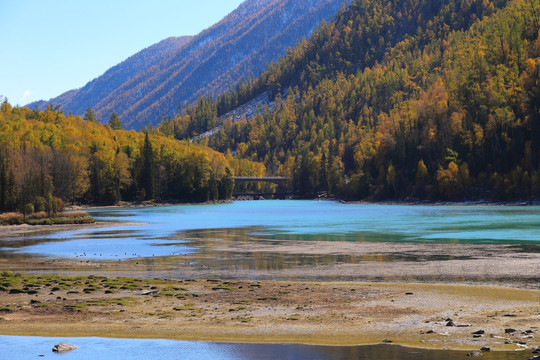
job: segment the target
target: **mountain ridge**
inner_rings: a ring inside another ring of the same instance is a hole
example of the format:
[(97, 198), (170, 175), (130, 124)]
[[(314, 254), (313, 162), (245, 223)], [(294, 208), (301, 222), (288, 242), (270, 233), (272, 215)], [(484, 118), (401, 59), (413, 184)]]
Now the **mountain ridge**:
[[(126, 68), (141, 68), (143, 62), (148, 63), (152, 66), (165, 54), (168, 54), (185, 45), (193, 36), (182, 36), (180, 37), (169, 37), (155, 44), (151, 45), (129, 57), (120, 63), (110, 68), (101, 75), (95, 78), (80, 88), (69, 90), (54, 98), (32, 102), (26, 106), (32, 108), (37, 107), (42, 110), (49, 104), (54, 105), (60, 105), (64, 109), (80, 115), (84, 114), (87, 108), (92, 108), (96, 105), (95, 101), (87, 99), (89, 93), (102, 84), (103, 89), (98, 94), (111, 90), (115, 83), (122, 83), (129, 78), (129, 74), (126, 74)], [(79, 96), (83, 98), (80, 105), (73, 104), (73, 98)]]
[[(161, 56), (160, 60), (130, 74), (131, 76), (117, 86), (111, 87), (101, 78), (94, 79), (79, 91), (73, 90), (65, 93), (56, 98), (31, 104), (42, 109), (48, 104), (61, 104), (64, 111), (71, 111), (81, 116), (88, 106), (92, 108), (101, 122), (106, 122), (112, 112), (116, 112), (126, 128), (137, 129), (152, 123), (157, 124), (161, 119), (173, 117), (177, 112), (180, 105), (193, 103), (200, 95), (214, 96), (237, 84), (241, 79), (264, 70), (264, 65), (275, 60), (303, 37), (307, 37), (320, 22), (332, 18), (346, 0), (312, 0), (300, 2), (293, 0), (247, 0), (223, 19), (211, 27), (192, 37), (184, 43)], [(101, 86), (98, 92), (90, 86)]]

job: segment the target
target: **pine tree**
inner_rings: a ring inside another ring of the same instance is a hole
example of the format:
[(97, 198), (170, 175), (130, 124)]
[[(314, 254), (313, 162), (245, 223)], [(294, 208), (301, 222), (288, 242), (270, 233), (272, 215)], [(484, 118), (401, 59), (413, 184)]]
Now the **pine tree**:
[(155, 163), (155, 158), (152, 145), (149, 139), (148, 133), (145, 134), (145, 139), (141, 153), (142, 166), (141, 167), (140, 184), (143, 191), (144, 189), (144, 197), (146, 200), (150, 199), (154, 199), (156, 195), (157, 181), (157, 167)]
[(123, 130), (123, 126), (121, 121), (117, 114), (114, 112), (113, 112), (110, 117), (108, 124), (114, 130)]
[(93, 122), (97, 122), (97, 119), (95, 113), (91, 108), (87, 108), (84, 116), (84, 120), (86, 121)]

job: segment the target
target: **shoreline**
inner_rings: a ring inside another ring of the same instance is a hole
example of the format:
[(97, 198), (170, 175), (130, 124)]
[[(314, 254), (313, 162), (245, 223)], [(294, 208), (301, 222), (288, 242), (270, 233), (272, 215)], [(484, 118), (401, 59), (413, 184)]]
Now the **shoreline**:
[(327, 201), (333, 201), (345, 204), (376, 205), (404, 205), (419, 206), (423, 205), (432, 206), (540, 206), (540, 200), (493, 201), (486, 200), (468, 201), (450, 201), (428, 200), (381, 200), (377, 201), (373, 200), (347, 200), (338, 198), (324, 197), (316, 197), (312, 198), (271, 199), (241, 198), (234, 198), (226, 200), (222, 200), (194, 203), (190, 202), (150, 201), (122, 201), (116, 204), (110, 205), (94, 205), (90, 204), (70, 205), (66, 205), (66, 211), (102, 209), (127, 208), (156, 207), (182, 206), (189, 205), (204, 205), (227, 204), (237, 201), (257, 201), (272, 200)]
[[(40, 336), (53, 333), (59, 336), (168, 339), (224, 342), (287, 343), (352, 346), (378, 344), (387, 338), (397, 345), (426, 349), (478, 350), (483, 346), (491, 347), (492, 351), (518, 351), (518, 342), (526, 342), (528, 347), (538, 347), (540, 334), (540, 245), (424, 243), (396, 243), (329, 241), (303, 242), (282, 240), (226, 241), (217, 234), (204, 238), (206, 253), (167, 257), (124, 259), (120, 261), (109, 261), (7, 257), (0, 260), (0, 275), (6, 270), (21, 272), (25, 282), (8, 287), (0, 276), (0, 335)], [(11, 226), (11, 233), (2, 237), (13, 238), (49, 232), (96, 227), (123, 226), (132, 222), (102, 222), (86, 225)], [(220, 263), (204, 262), (207, 256), (220, 256)], [(471, 333), (483, 329), (486, 333), (476, 339)], [(190, 239), (195, 249), (199, 236)], [(259, 262), (238, 263), (241, 258)], [(22, 293), (10, 293), (12, 288), (22, 289)], [(509, 328), (517, 329), (516, 333), (505, 334)], [(348, 257), (346, 262), (334, 260), (344, 256)], [(446, 326), (450, 318), (455, 326)]]
[[(0, 330), (1, 335), (42, 336), (53, 333), (57, 336), (162, 339), (247, 343), (289, 343), (344, 346), (373, 345), (389, 339), (396, 345), (427, 349), (477, 350), (484, 346), (491, 347), (491, 351), (514, 351), (519, 349), (518, 342), (526, 342), (530, 348), (540, 345), (534, 337), (540, 330), (540, 290), (512, 289), (494, 286), (443, 285), (404, 283), (329, 282), (321, 283), (281, 281), (169, 280), (119, 278), (119, 279), (97, 277), (62, 277), (69, 286), (63, 289), (35, 294), (6, 294), (1, 297)], [(44, 286), (39, 277), (24, 276), (26, 280)], [(474, 337), (473, 332), (485, 330), (481, 337)], [(507, 328), (516, 328), (516, 333), (505, 334)], [(447, 327), (449, 317), (456, 325)], [(97, 288), (92, 291), (82, 291), (84, 287)], [(112, 284), (117, 288), (107, 293)], [(56, 277), (42, 277), (48, 281)]]
[(86, 229), (107, 227), (114, 226), (119, 226), (138, 225), (142, 223), (119, 221), (96, 221), (92, 223), (76, 224), (60, 224), (42, 225), (44, 224), (36, 225), (25, 224), (7, 225), (0, 225), (0, 229), (2, 232), (0, 239), (12, 237), (33, 236), (40, 234), (57, 232), (62, 231), (68, 231), (80, 229)]

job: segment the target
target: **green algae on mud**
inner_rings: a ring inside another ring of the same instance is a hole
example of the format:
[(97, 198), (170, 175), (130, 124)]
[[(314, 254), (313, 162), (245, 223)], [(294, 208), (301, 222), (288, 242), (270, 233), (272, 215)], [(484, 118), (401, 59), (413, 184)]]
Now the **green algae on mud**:
[[(63, 336), (89, 336), (135, 338), (158, 338), (205, 341), (288, 343), (301, 343), (335, 345), (375, 344), (385, 339), (391, 339), (397, 344), (423, 348), (475, 350), (480, 343), (471, 333), (484, 328), (487, 334), (480, 339), (482, 345), (501, 351), (515, 350), (517, 342), (525, 342), (534, 347), (534, 339), (523, 338), (522, 331), (538, 332), (537, 324), (540, 320), (540, 291), (488, 286), (439, 285), (432, 284), (333, 282), (256, 281), (248, 280), (172, 280), (160, 279), (112, 278), (100, 276), (34, 276), (3, 271), (0, 275), (0, 283), (4, 288), (0, 301), (2, 324), (0, 335), (45, 335), (53, 333)], [(513, 335), (505, 334), (506, 326), (521, 330)], [(452, 317), (456, 327), (447, 327), (447, 317)], [(21, 292), (11, 293), (10, 289), (21, 289)], [(512, 312), (516, 317), (505, 317)], [(31, 295), (26, 290), (37, 291)]]

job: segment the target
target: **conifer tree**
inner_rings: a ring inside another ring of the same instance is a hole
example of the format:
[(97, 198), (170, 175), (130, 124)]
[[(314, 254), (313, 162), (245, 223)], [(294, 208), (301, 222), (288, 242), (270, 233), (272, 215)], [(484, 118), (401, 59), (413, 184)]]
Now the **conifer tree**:
[(84, 120), (86, 121), (93, 122), (97, 122), (97, 119), (95, 113), (91, 108), (87, 108), (87, 109), (84, 116)]
[(144, 191), (144, 197), (146, 200), (150, 199), (154, 199), (156, 195), (157, 181), (157, 167), (155, 163), (155, 158), (152, 145), (150, 141), (148, 133), (146, 133), (141, 155), (142, 164), (141, 168), (140, 183), (141, 186)]
[(110, 117), (108, 124), (114, 130), (122, 130), (123, 128), (122, 122), (121, 121), (117, 114), (114, 112), (113, 112)]

